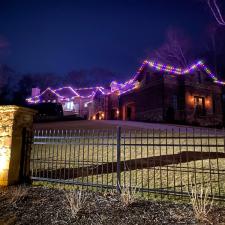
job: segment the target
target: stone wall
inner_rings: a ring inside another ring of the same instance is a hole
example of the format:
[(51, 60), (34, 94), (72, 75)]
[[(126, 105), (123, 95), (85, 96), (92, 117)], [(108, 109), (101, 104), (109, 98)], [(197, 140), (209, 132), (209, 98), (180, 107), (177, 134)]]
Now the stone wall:
[[(33, 122), (33, 116), (35, 113), (35, 111), (30, 109), (16, 106), (0, 106), (0, 185), (6, 186), (20, 182), (21, 177), (20, 176), (22, 147), (23, 133), (23, 129), (31, 130)], [(30, 165), (25, 165), (28, 167)]]

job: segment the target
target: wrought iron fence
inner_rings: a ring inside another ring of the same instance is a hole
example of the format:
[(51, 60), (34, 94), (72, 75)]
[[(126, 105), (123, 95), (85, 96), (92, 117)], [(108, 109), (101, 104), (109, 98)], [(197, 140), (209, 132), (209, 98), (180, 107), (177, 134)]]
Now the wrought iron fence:
[(135, 188), (139, 193), (145, 197), (158, 196), (162, 197), (167, 196), (188, 196), (194, 186), (201, 187), (202, 185), (209, 188), (210, 195), (217, 199), (225, 199), (225, 134), (222, 130), (181, 128), (161, 130), (157, 129), (143, 130), (122, 130), (120, 127), (115, 130), (35, 130), (33, 134), (30, 164), (31, 177), (33, 181), (46, 181), (58, 183), (75, 185), (87, 189), (91, 189), (100, 191), (114, 189), (119, 192), (123, 188)]

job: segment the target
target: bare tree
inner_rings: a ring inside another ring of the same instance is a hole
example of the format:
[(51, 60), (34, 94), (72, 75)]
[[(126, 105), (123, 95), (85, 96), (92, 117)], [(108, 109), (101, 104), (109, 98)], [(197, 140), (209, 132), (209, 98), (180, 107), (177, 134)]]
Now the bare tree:
[(203, 49), (202, 50), (201, 54), (205, 61), (210, 64), (210, 65), (216, 74), (223, 74), (224, 72), (223, 65), (224, 65), (223, 61), (225, 53), (225, 45), (224, 41), (225, 37), (225, 30), (220, 28), (217, 24), (212, 24), (208, 26), (208, 27), (205, 34), (205, 48)]
[(168, 28), (166, 35), (166, 39), (163, 45), (158, 49), (153, 52), (153, 53), (149, 55), (156, 60), (160, 61), (164, 63), (171, 64), (182, 67), (186, 67), (190, 62), (190, 58), (189, 54), (191, 46), (191, 42), (183, 32), (177, 29), (171, 28), (169, 30)]
[(207, 0), (208, 5), (214, 17), (219, 25), (224, 26), (225, 26), (225, 22), (222, 15), (220, 8), (217, 3), (217, 0)]

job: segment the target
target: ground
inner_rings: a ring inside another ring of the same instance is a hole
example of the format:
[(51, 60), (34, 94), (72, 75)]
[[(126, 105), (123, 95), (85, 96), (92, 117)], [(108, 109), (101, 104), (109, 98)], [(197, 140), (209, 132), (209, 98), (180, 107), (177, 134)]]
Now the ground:
[[(131, 204), (125, 207), (118, 195), (112, 194), (96, 194), (88, 192), (82, 194), (84, 200), (81, 206), (82, 206), (76, 215), (71, 213), (71, 208), (65, 194), (71, 193), (71, 191), (59, 189), (54, 189), (39, 187), (12, 187), (5, 189), (0, 189), (0, 225), (42, 225), (46, 224), (69, 225), (83, 225), (87, 224), (104, 225), (140, 225), (157, 225), (166, 224), (170, 225), (189, 224), (198, 224), (195, 218), (194, 213), (190, 204), (186, 204), (166, 202), (144, 201), (143, 200), (135, 201)], [(207, 218), (213, 222), (210, 224), (220, 225), (225, 224), (225, 209), (221, 207), (215, 206)], [(204, 224), (209, 224), (211, 223), (201, 223)]]
[[(220, 131), (221, 135), (215, 136), (215, 130), (202, 128), (196, 128), (195, 138), (193, 138), (193, 127), (163, 124), (156, 124), (126, 121), (71, 121), (35, 124), (35, 129), (51, 129), (51, 132), (47, 131), (36, 132), (31, 154), (31, 171), (33, 177), (41, 177), (82, 182), (115, 185), (116, 172), (110, 171), (110, 165), (114, 165), (116, 161), (116, 132), (112, 131), (108, 133), (107, 129), (115, 129), (119, 125), (125, 130), (131, 130), (131, 133), (125, 131), (121, 140), (121, 160), (125, 165), (120, 168), (129, 168), (121, 174), (121, 183), (138, 189), (142, 187), (153, 187), (160, 190), (164, 188), (171, 190), (182, 191), (193, 184), (200, 188), (202, 184), (209, 182), (213, 196), (219, 195), (224, 196), (225, 190), (224, 175), (224, 147), (225, 143), (224, 134)], [(36, 224), (43, 224), (41, 217), (46, 219), (46, 224), (168, 224), (197, 224), (194, 215), (191, 205), (163, 202), (144, 201), (140, 199), (128, 207), (123, 206), (117, 197), (101, 194), (92, 194), (85, 208), (81, 210), (75, 218), (72, 217), (67, 205), (64, 192), (60, 190), (37, 188), (32, 187), (29, 191), (30, 195), (21, 202), (21, 209), (17, 205), (13, 212), (23, 217), (23, 206), (28, 207), (28, 211), (32, 218), (37, 218)], [(210, 217), (211, 224), (225, 224), (224, 217), (225, 211), (215, 208)], [(78, 129), (85, 130), (71, 132), (57, 131), (59, 129), (72, 130)], [(180, 157), (188, 154), (192, 154), (193, 159), (189, 157)], [(109, 173), (105, 173), (104, 167), (105, 165)], [(174, 154), (179, 161), (174, 161)], [(11, 211), (5, 206), (4, 211)], [(160, 164), (155, 164), (157, 158)], [(135, 169), (132, 163), (135, 159)], [(155, 130), (145, 131), (146, 128)], [(36, 203), (33, 207), (33, 198)], [(86, 129), (96, 130), (90, 132)], [(140, 128), (142, 132), (136, 133)], [(101, 128), (101, 132), (95, 131)], [(214, 173), (208, 171), (219, 171)], [(167, 133), (164, 129), (170, 130)], [(140, 168), (138, 163), (140, 160)]]

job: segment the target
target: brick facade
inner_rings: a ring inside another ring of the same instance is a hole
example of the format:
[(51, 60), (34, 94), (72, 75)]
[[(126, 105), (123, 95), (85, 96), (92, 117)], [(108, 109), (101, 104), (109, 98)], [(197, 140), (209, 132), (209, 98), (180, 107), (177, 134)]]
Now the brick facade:
[(114, 119), (157, 122), (181, 123), (185, 124), (207, 126), (218, 126), (222, 125), (223, 121), (222, 103), (221, 99), (222, 93), (221, 86), (215, 83), (203, 71), (199, 70), (189, 74), (183, 75), (174, 75), (152, 71), (150, 68), (145, 68), (137, 78), (137, 87), (125, 93), (120, 93), (120, 90), (115, 89), (115, 83), (113, 83), (114, 92), (112, 91), (108, 96), (100, 93), (94, 99), (92, 105), (94, 109), (90, 114), (95, 115), (98, 111), (103, 112), (105, 116), (104, 119)]

